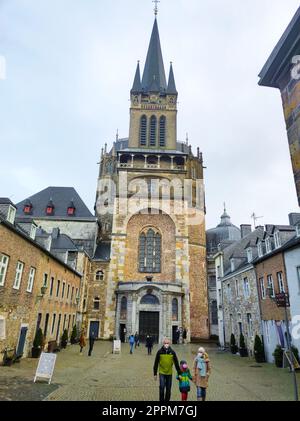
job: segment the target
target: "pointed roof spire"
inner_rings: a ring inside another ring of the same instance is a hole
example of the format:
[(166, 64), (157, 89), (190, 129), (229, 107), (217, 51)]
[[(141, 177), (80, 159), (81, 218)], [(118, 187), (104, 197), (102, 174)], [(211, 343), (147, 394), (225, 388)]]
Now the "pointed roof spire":
[(142, 88), (141, 84), (140, 67), (139, 62), (138, 60), (135, 76), (133, 86), (131, 90), (131, 93), (137, 93), (141, 92), (141, 88)]
[(147, 55), (143, 76), (142, 81), (142, 90), (145, 92), (160, 92), (165, 93), (167, 88), (165, 72), (161, 47), (157, 19), (155, 18), (153, 29)]
[(170, 64), (169, 81), (168, 80), (167, 94), (172, 94), (177, 95), (178, 93), (176, 87), (174, 75), (173, 69), (172, 62)]

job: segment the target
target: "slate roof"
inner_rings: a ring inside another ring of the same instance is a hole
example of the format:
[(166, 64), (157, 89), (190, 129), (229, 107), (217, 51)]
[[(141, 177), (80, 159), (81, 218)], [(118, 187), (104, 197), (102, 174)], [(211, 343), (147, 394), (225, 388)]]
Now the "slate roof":
[(283, 72), (288, 70), (291, 65), (291, 61), (292, 57), (300, 53), (300, 6), (296, 13), (282, 36), (259, 74), (260, 79), (259, 84), (260, 86), (279, 87), (278, 80)]
[[(233, 274), (238, 271), (245, 267), (249, 266), (247, 258), (246, 247), (251, 241), (251, 243), (255, 242), (257, 238), (262, 238), (264, 232), (260, 229), (257, 229), (252, 232), (240, 240), (234, 243), (223, 250), (224, 268), (224, 277), (232, 273)], [(235, 271), (231, 273), (231, 264), (230, 260), (233, 256), (236, 260), (235, 261)], [(253, 257), (255, 258), (255, 254)]]
[(142, 79), (142, 92), (156, 92), (165, 93), (167, 88), (165, 72), (161, 47), (157, 19), (155, 19), (152, 32), (149, 46), (146, 61)]
[(99, 260), (106, 261), (110, 260), (111, 244), (110, 242), (101, 242), (101, 243), (97, 245), (93, 259), (94, 260)]
[[(49, 187), (25, 199), (17, 204), (17, 215), (25, 217), (27, 216), (23, 211), (24, 206), (29, 200), (32, 204), (32, 210), (29, 217), (39, 219), (60, 219), (81, 220), (86, 220), (95, 221), (95, 218), (89, 210), (74, 188), (72, 187)], [(75, 214), (71, 216), (67, 214), (67, 210), (72, 200), (76, 209)], [(52, 215), (46, 215), (46, 208), (51, 201), (54, 206), (54, 211)]]
[(132, 95), (133, 94), (136, 93), (140, 93), (142, 89), (141, 81), (140, 70), (140, 66), (139, 62), (138, 62), (136, 71), (134, 81), (133, 86), (131, 90)]
[[(129, 142), (129, 138), (121, 138), (114, 142), (114, 147), (116, 152), (139, 152), (144, 153), (159, 154), (163, 154), (163, 153), (167, 154), (182, 155), (182, 154), (186, 155), (190, 153), (189, 151), (189, 147), (190, 146), (185, 143), (179, 142), (178, 141), (176, 147), (176, 151), (172, 150), (159, 149), (155, 150), (154, 149), (138, 148), (129, 148), (128, 146)], [(109, 151), (109, 155), (112, 155), (113, 148)]]
[(9, 205), (7, 204), (14, 206), (16, 205), (8, 198), (0, 198), (0, 204), (7, 205), (5, 204)]
[(171, 63), (170, 67), (169, 78), (167, 90), (167, 94), (176, 95), (178, 94), (176, 87), (174, 75), (172, 63)]
[(232, 224), (230, 216), (227, 213), (225, 209), (221, 217), (221, 221), (219, 225), (215, 228), (210, 229), (206, 231), (207, 244), (207, 248), (208, 252), (215, 252), (217, 249), (219, 244), (223, 241), (238, 241), (241, 237), (241, 233), (239, 228)]

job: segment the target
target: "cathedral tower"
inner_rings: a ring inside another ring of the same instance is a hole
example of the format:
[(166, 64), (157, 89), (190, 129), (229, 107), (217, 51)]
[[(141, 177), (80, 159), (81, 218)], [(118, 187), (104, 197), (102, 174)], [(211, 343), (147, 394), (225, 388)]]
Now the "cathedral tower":
[[(100, 270), (104, 273), (100, 302), (101, 337), (115, 336), (123, 340), (125, 329), (127, 334), (139, 332), (142, 340), (150, 333), (159, 342), (166, 336), (176, 341), (176, 332), (187, 329), (188, 339), (209, 338), (208, 306), (206, 272), (206, 249), (204, 193), (198, 211), (198, 218), (191, 218), (186, 211), (195, 207), (197, 191), (203, 187), (203, 162), (199, 147), (195, 157), (187, 139), (184, 143), (177, 140), (177, 92), (172, 63), (167, 83), (160, 41), (157, 18), (155, 18), (142, 78), (139, 62), (137, 67), (131, 92), (131, 97), (129, 137), (124, 139), (117, 137), (111, 150), (104, 149), (101, 155), (99, 175), (99, 184), (96, 200), (96, 212), (99, 224), (98, 243), (94, 268), (95, 273)], [(113, 181), (115, 194), (113, 200), (102, 201), (102, 193), (108, 190), (104, 185), (108, 180)], [(194, 194), (190, 201), (184, 194), (188, 189)], [(103, 212), (106, 205), (112, 212)], [(100, 256), (107, 255), (109, 249), (109, 256), (106, 260)]]

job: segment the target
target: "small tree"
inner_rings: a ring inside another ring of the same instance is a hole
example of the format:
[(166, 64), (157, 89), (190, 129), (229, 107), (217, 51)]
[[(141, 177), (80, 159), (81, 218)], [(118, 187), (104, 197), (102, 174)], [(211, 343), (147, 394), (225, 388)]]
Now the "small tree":
[(73, 329), (71, 335), (71, 336), (70, 340), (71, 344), (76, 344), (77, 340), (77, 329), (75, 324), (73, 327)]
[(62, 348), (66, 348), (68, 341), (68, 333), (67, 329), (65, 329), (61, 338), (61, 344)]
[(263, 342), (262, 342), (260, 337), (257, 334), (255, 338), (254, 349), (254, 353), (255, 359), (257, 363), (261, 363), (265, 362), (265, 358)]
[(240, 339), (239, 343), (240, 345), (239, 350), (241, 357), (246, 357), (248, 354), (243, 333), (240, 334)]
[(41, 328), (38, 328), (36, 332), (35, 337), (33, 343), (33, 347), (36, 348), (41, 348), (43, 344), (44, 340), (44, 338), (43, 333)]
[(230, 344), (231, 352), (232, 354), (236, 354), (238, 351), (238, 346), (237, 346), (234, 334), (231, 334)]
[(272, 355), (273, 355), (275, 360), (275, 364), (277, 367), (282, 368), (283, 366), (283, 351), (280, 345), (277, 345)]

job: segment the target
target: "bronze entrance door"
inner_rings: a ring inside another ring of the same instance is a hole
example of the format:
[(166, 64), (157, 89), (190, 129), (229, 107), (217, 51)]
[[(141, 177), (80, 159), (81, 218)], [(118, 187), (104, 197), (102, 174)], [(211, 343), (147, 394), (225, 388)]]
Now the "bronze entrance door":
[(141, 311), (139, 314), (139, 331), (140, 341), (145, 342), (146, 336), (148, 335), (152, 336), (153, 341), (154, 343), (158, 343), (159, 339), (159, 312), (149, 312)]

